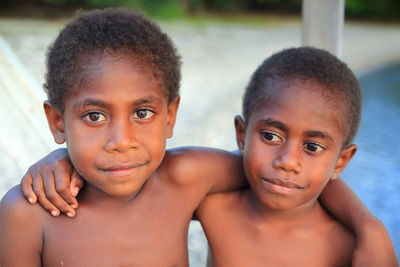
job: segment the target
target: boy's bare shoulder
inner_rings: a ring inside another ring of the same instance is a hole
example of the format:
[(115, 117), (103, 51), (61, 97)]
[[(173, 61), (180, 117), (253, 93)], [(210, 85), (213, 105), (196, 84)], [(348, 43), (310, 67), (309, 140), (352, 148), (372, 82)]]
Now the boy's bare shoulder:
[(332, 242), (342, 243), (353, 243), (355, 237), (353, 233), (349, 230), (340, 222), (334, 218), (329, 214), (322, 208), (322, 216), (317, 217), (315, 220), (316, 225), (312, 228), (315, 232), (318, 237), (324, 238), (328, 240), (332, 240)]
[(201, 203), (196, 211), (196, 216), (201, 220), (209, 218), (215, 218), (215, 216), (220, 216), (224, 217), (228, 214), (225, 213), (238, 213), (242, 211), (240, 208), (243, 200), (243, 195), (246, 190), (242, 189), (240, 190), (235, 190), (227, 192), (210, 194), (205, 197)]
[[(334, 219), (333, 218), (330, 224), (328, 224), (326, 235), (330, 241), (338, 246), (338, 250), (340, 246), (346, 250), (353, 250), (355, 246), (355, 237), (353, 233), (349, 230), (341, 223), (338, 221)], [(334, 240), (333, 242), (331, 241)]]
[(15, 220), (19, 221), (21, 220), (26, 221), (32, 224), (40, 219), (48, 216), (46, 212), (38, 205), (31, 205), (24, 197), (22, 193), (21, 187), (18, 185), (12, 188), (5, 194), (0, 203), (0, 215), (3, 221), (4, 218), (9, 218), (15, 221)]
[(21, 189), (22, 188), (18, 185), (12, 188), (5, 194), (0, 203), (1, 210), (2, 214), (4, 212), (8, 212), (6, 213), (12, 212), (16, 215), (18, 215), (19, 213), (23, 214), (27, 214), (24, 212), (28, 212), (28, 214), (33, 213), (30, 211), (32, 207), (33, 206), (29, 204), (22, 195)]
[(321, 262), (329, 260), (329, 264), (327, 263), (324, 265), (329, 266), (347, 266), (351, 263), (352, 257), (356, 242), (354, 234), (351, 232), (343, 225), (340, 222), (328, 215), (327, 216), (326, 220), (313, 228), (314, 232), (312, 236), (314, 237), (315, 253), (315, 261), (320, 257), (321, 258)]
[(41, 266), (41, 261), (40, 257), (43, 244), (44, 230), (44, 221), (48, 214), (38, 205), (33, 206), (26, 201), (23, 196), (21, 191), (20, 186), (15, 186), (3, 197), (0, 203), (0, 258), (1, 266)]

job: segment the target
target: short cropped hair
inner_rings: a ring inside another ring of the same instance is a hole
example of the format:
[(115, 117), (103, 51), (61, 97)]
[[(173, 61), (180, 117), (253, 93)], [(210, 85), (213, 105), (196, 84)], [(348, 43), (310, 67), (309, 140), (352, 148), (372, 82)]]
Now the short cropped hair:
[(293, 79), (310, 80), (315, 81), (322, 85), (329, 95), (334, 97), (334, 100), (345, 105), (342, 113), (343, 121), (342, 129), (344, 130), (344, 147), (348, 146), (353, 140), (359, 125), (361, 114), (361, 90), (358, 81), (352, 71), (348, 68), (346, 64), (333, 55), (326, 51), (312, 47), (289, 48), (277, 53), (266, 59), (256, 70), (253, 74), (244, 94), (242, 106), (245, 123), (248, 123), (251, 115), (263, 101), (267, 100), (269, 91), (272, 85), (271, 81), (290, 81)]
[(181, 61), (173, 43), (167, 35), (155, 24), (138, 12), (114, 8), (103, 9), (80, 13), (62, 29), (53, 44), (49, 46), (47, 53), (47, 69), (44, 87), (51, 104), (60, 111), (64, 111), (66, 97), (76, 93), (79, 81), (83, 71), (83, 66), (90, 56), (103, 53), (108, 50), (118, 54), (127, 54), (135, 59), (144, 60), (144, 64), (152, 69), (154, 74), (160, 81), (169, 103), (179, 95), (179, 91), (181, 75), (180, 71)]

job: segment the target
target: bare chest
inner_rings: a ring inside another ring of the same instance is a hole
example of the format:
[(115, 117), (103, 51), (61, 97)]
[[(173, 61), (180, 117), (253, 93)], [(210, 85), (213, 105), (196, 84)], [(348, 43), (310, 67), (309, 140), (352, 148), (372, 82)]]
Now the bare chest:
[(145, 207), (138, 209), (127, 209), (120, 212), (98, 212), (80, 207), (77, 217), (73, 219), (65, 217), (55, 218), (48, 223), (44, 237), (44, 244), (42, 256), (42, 262), (44, 266), (71, 266), (75, 267), (86, 266), (187, 266), (187, 232), (190, 216), (170, 214), (169, 210), (161, 207)]
[(332, 234), (322, 232), (320, 235), (315, 233), (311, 234), (312, 231), (300, 231), (297, 229), (288, 229), (285, 231), (276, 231), (272, 228), (264, 227), (259, 227), (251, 220), (243, 216), (237, 216), (233, 213), (228, 213), (221, 217), (220, 223), (215, 219), (205, 226), (213, 260), (213, 266), (228, 266), (232, 267), (239, 266), (261, 266), (265, 267), (270, 266), (308, 266), (347, 266), (351, 263), (352, 247), (353, 244), (338, 234), (336, 237), (343, 239), (338, 241)]

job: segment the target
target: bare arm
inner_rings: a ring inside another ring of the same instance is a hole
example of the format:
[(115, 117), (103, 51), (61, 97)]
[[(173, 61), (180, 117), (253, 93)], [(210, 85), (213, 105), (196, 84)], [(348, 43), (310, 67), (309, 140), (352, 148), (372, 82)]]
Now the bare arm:
[(383, 224), (374, 216), (351, 190), (341, 179), (337, 179), (328, 183), (320, 197), (320, 201), (325, 208), (328, 211), (341, 222), (355, 233), (357, 241), (356, 249), (353, 256), (353, 262), (352, 266), (398, 266), (395, 252), (389, 235)]
[(243, 170), (242, 159), (239, 153), (226, 151), (217, 149), (198, 147), (181, 147), (169, 151), (163, 164), (168, 165), (169, 173), (176, 181), (186, 181), (192, 183), (192, 187), (198, 188), (198, 189), (202, 188), (205, 194), (224, 192), (229, 191), (247, 186), (247, 181)]
[(5, 195), (0, 204), (0, 262), (2, 267), (10, 267), (41, 266), (41, 251), (43, 238), (42, 229), (37, 214), (23, 198), (19, 187), (14, 187)]
[[(240, 154), (216, 149), (195, 147), (185, 147), (173, 149), (167, 152), (162, 165), (167, 168), (170, 176), (178, 182), (190, 183), (190, 187), (196, 189), (199, 198), (203, 198), (206, 194), (236, 189), (247, 185), (243, 171)], [(66, 149), (57, 149), (41, 160), (30, 167), (28, 171), (22, 179), (21, 184), (24, 196), (33, 204), (37, 201), (49, 212), (54, 216), (58, 216), (61, 212), (65, 213), (70, 217), (76, 216), (75, 208), (79, 205), (75, 197), (83, 186), (84, 182), (74, 170), (68, 157)]]

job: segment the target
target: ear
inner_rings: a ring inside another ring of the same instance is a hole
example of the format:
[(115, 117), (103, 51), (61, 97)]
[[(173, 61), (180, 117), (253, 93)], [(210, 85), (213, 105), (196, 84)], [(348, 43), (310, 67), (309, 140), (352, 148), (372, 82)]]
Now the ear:
[(43, 104), (44, 109), (47, 119), (50, 130), (53, 136), (54, 140), (57, 144), (63, 144), (65, 141), (64, 120), (63, 119), (62, 112), (52, 106), (49, 101), (45, 101)]
[(331, 180), (334, 180), (338, 178), (341, 173), (345, 168), (349, 162), (356, 152), (357, 148), (358, 147), (354, 144), (351, 144), (351, 145), (342, 150), (342, 151), (336, 163), (333, 174), (331, 178)]
[(236, 135), (236, 139), (239, 150), (242, 153), (244, 149), (245, 135), (245, 131), (246, 129), (244, 121), (242, 117), (238, 115), (236, 116), (235, 117), (234, 123), (235, 125)]
[(180, 96), (177, 96), (172, 102), (168, 104), (167, 125), (167, 138), (171, 138), (173, 135), (173, 130), (175, 125), (177, 112), (179, 108), (180, 98)]

